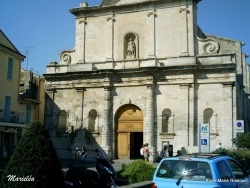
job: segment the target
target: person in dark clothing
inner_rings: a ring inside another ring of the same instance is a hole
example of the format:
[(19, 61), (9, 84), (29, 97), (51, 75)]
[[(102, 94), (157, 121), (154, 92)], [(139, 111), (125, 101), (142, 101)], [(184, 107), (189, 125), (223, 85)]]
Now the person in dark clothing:
[(182, 155), (181, 150), (178, 150), (176, 156), (178, 156)]
[(81, 154), (80, 152), (81, 165), (85, 165), (85, 159), (87, 156), (87, 151), (85, 147), (82, 147)]

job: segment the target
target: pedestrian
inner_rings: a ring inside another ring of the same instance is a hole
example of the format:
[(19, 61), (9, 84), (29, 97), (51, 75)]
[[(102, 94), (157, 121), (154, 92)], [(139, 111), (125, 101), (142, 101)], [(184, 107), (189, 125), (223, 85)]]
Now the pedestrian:
[(158, 163), (164, 158), (169, 157), (168, 146), (169, 145), (164, 145), (163, 148), (160, 153), (159, 157), (158, 157), (156, 162)]
[(163, 158), (169, 157), (168, 149), (168, 145), (164, 145), (164, 146), (161, 152), (160, 153), (160, 157)]
[(74, 154), (75, 163), (76, 165), (79, 164), (80, 157), (81, 153), (79, 149), (78, 148), (77, 146)]
[(164, 158), (168, 157), (168, 145), (164, 145), (162, 150), (161, 151), (160, 156), (162, 157), (160, 158)]
[(181, 150), (177, 150), (177, 152), (176, 156), (181, 156), (182, 155)]
[(80, 155), (81, 163), (81, 165), (85, 165), (85, 159), (87, 156), (87, 151), (85, 147), (82, 147)]
[(140, 149), (140, 155), (142, 159), (144, 159), (144, 155), (143, 152), (145, 145), (144, 143)]
[(147, 142), (144, 146), (143, 153), (145, 161), (148, 162), (149, 160), (149, 156), (152, 155), (152, 156), (154, 155), (150, 152), (148, 147), (149, 145)]
[(216, 147), (216, 151), (221, 151), (222, 147), (220, 142)]

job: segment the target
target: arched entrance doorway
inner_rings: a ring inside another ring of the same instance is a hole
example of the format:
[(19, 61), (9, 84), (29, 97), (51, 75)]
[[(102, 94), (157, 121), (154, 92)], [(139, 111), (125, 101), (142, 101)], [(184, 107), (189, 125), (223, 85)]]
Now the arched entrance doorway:
[(122, 106), (118, 111), (117, 110), (116, 117), (117, 132), (116, 137), (116, 150), (117, 158), (122, 159), (135, 159), (140, 158), (140, 147), (142, 146), (143, 142), (143, 116), (142, 112), (139, 107), (136, 106), (131, 104), (130, 104)]

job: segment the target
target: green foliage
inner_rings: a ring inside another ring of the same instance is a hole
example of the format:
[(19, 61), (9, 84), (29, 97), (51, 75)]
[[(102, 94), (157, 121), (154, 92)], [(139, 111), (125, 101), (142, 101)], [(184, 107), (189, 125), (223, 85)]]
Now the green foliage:
[[(58, 159), (48, 132), (45, 126), (36, 121), (37, 122), (33, 122), (19, 142), (4, 171), (1, 178), (1, 187), (12, 188), (18, 188), (27, 187), (31, 188), (58, 187), (63, 187), (63, 174), (61, 169), (61, 165)], [(17, 180), (16, 178), (26, 178), (26, 182), (22, 179)], [(12, 175), (13, 179), (10, 182), (9, 175)]]
[(237, 138), (232, 139), (233, 143), (237, 146), (238, 149), (250, 149), (250, 132), (247, 133), (239, 135)]
[(219, 154), (226, 155), (230, 156), (234, 158), (240, 163), (241, 163), (243, 167), (245, 167), (246, 170), (250, 170), (250, 151), (248, 150), (230, 150), (224, 149), (220, 151)]
[(122, 170), (120, 174), (121, 177), (129, 180), (129, 183), (135, 183), (144, 181), (148, 181), (152, 180), (154, 172), (156, 168), (156, 167), (149, 163), (142, 160), (138, 160), (128, 164), (123, 164), (122, 166)]

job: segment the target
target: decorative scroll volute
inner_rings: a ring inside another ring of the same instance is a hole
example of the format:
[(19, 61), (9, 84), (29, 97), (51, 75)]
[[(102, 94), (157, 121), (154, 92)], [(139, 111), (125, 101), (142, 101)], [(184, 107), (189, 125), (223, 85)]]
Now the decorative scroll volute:
[(215, 40), (211, 38), (206, 38), (204, 39), (197, 37), (198, 41), (201, 42), (203, 52), (201, 53), (204, 54), (218, 54), (220, 46), (218, 42)]
[(60, 64), (71, 64), (71, 60), (72, 60), (70, 52), (71, 53), (75, 51), (73, 50), (64, 50), (66, 51), (62, 51), (60, 55)]

